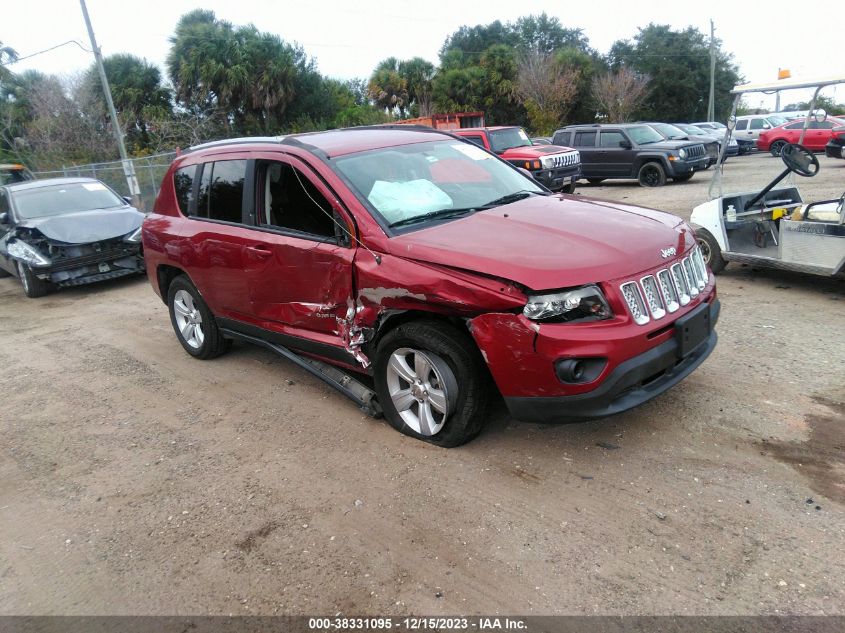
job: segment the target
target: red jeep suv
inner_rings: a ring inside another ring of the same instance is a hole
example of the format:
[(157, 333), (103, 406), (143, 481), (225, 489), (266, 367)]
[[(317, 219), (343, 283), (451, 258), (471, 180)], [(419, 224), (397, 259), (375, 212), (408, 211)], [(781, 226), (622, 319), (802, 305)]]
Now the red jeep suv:
[(268, 347), (333, 385), (374, 415), (382, 413), (397, 430), (443, 447), (467, 442), (482, 429), (494, 388), (502, 395), (514, 418), (536, 422), (562, 422), (613, 415), (645, 402), (678, 383), (704, 361), (716, 344), (715, 326), (719, 311), (713, 276), (705, 266), (692, 229), (676, 216), (627, 205), (575, 199), (549, 192), (512, 165), (472, 143), (444, 131), (377, 126), (288, 136), (228, 140), (201, 145), (177, 157), (166, 175), (154, 210), (143, 223), (143, 243), (150, 282), (169, 308), (172, 323), (181, 346), (194, 357), (207, 360), (224, 352), (235, 339)]

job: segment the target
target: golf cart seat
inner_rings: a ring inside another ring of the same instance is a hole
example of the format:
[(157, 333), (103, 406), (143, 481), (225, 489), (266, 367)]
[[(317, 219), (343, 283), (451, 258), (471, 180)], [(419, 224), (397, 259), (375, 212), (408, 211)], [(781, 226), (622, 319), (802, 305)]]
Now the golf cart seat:
[(831, 201), (818, 204), (809, 205), (809, 207), (799, 207), (794, 210), (790, 219), (797, 221), (810, 221), (836, 223), (840, 222), (841, 218), (838, 201)]

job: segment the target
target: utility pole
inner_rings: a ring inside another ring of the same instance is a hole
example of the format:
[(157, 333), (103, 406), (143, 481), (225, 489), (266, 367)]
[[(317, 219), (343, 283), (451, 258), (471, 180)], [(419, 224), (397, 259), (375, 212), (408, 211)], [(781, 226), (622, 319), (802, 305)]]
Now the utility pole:
[(117, 143), (128, 188), (135, 207), (141, 209), (140, 189), (133, 163), (129, 159), (126, 151), (122, 133), (112, 98), (107, 78), (103, 64), (101, 51), (96, 42), (95, 36), (86, 5), (84, 0), (79, 0), (88, 32), (103, 90)]
[(715, 31), (713, 20), (711, 18), (710, 23), (710, 84), (708, 110), (708, 121), (715, 121), (715, 68), (716, 64), (715, 43), (715, 39), (714, 35)]

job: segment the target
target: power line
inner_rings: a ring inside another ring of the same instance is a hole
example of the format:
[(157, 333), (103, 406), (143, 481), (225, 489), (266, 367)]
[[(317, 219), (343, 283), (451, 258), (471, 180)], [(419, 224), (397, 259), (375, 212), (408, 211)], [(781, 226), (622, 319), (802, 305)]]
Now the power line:
[(0, 66), (8, 66), (19, 62), (54, 50), (69, 44), (74, 44), (84, 51), (90, 53), (94, 52), (85, 47), (79, 42), (75, 40), (69, 40), (62, 43), (43, 50), (32, 53), (25, 56), (20, 56), (8, 62), (0, 64)]

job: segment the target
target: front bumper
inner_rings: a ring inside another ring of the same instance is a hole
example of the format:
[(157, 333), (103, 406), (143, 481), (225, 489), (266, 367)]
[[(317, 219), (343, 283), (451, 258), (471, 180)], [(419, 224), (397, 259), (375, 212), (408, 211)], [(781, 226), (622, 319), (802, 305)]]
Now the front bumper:
[(581, 178), (581, 166), (579, 164), (573, 167), (572, 166), (555, 169), (544, 169), (532, 171), (532, 176), (539, 182), (552, 191), (558, 191), (568, 186), (574, 185), (577, 180)]
[(73, 258), (60, 259), (53, 261), (49, 266), (30, 266), (32, 272), (41, 279), (52, 283), (59, 287), (80, 285), (112, 279), (145, 271), (144, 260), (141, 251), (140, 244), (136, 245), (126, 245), (121, 248)]
[(670, 177), (682, 175), (694, 172), (700, 170), (706, 169), (709, 164), (710, 158), (706, 155), (695, 159), (687, 160), (672, 160), (668, 161), (670, 172), (666, 175)]
[(543, 423), (557, 423), (574, 422), (604, 417), (620, 413), (640, 405), (673, 387), (695, 370), (710, 354), (715, 347), (718, 338), (714, 328), (721, 308), (719, 300), (715, 298), (709, 306), (711, 329), (709, 337), (683, 358), (678, 359), (678, 341), (673, 338), (618, 365), (596, 389), (586, 393), (567, 396), (537, 397), (505, 397), (505, 401), (513, 417), (526, 422)]

